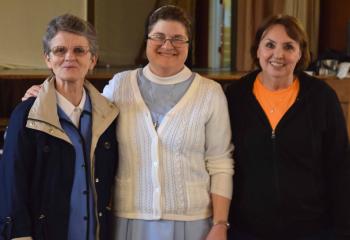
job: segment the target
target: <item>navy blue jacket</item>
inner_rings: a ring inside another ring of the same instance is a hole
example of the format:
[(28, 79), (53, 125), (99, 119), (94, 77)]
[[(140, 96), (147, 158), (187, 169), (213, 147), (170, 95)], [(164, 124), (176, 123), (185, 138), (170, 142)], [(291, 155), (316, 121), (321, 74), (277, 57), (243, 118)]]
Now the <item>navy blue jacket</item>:
[(231, 120), (234, 149), (235, 168), (233, 197), (230, 212), (230, 220), (234, 229), (239, 229), (264, 239), (287, 239), (287, 235), (291, 239), (316, 233), (325, 228), (334, 228), (339, 239), (350, 239), (350, 164), (347, 156), (348, 139), (344, 116), (336, 94), (325, 82), (302, 73), (299, 77), (300, 88), (296, 101), (282, 118), (273, 132), (265, 113), (252, 92), (254, 82), (258, 71), (246, 75), (226, 90)]
[[(0, 239), (10, 239), (15, 237), (30, 236), (36, 239), (62, 240), (67, 238), (70, 201), (74, 172), (75, 155), (73, 146), (68, 142), (45, 132), (27, 127), (28, 114), (35, 100), (32, 98), (18, 105), (12, 113), (5, 143), (3, 156), (0, 162)], [(112, 183), (114, 179), (117, 161), (117, 148), (115, 119), (99, 137), (94, 153), (95, 162), (93, 183), (95, 191), (96, 213), (98, 238), (107, 240), (109, 207), (111, 196)], [(56, 114), (53, 108), (52, 114)]]

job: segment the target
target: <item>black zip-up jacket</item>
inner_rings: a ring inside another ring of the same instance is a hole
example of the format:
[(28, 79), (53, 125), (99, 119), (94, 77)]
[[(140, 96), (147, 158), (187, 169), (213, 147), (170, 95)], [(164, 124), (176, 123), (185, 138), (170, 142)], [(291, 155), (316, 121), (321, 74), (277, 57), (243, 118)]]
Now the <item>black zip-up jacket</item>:
[(260, 72), (256, 71), (245, 76), (230, 86), (226, 90), (231, 120), (235, 162), (234, 191), (230, 213), (230, 217), (233, 227), (264, 239), (295, 239), (300, 236), (316, 233), (325, 228), (335, 229), (338, 239), (350, 239), (350, 165), (347, 156), (348, 139), (344, 116), (337, 95), (327, 84), (320, 80), (302, 73), (298, 76), (300, 83), (300, 89), (295, 102), (282, 118), (273, 131), (264, 112), (252, 92), (253, 86), (256, 76)]

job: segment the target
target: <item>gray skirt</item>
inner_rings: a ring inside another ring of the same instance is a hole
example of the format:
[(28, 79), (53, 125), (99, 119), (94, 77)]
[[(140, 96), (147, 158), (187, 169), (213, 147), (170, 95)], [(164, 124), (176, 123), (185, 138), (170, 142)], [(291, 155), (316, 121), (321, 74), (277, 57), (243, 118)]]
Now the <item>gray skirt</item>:
[(207, 219), (192, 221), (183, 221), (161, 220), (149, 220), (129, 219), (117, 217), (113, 217), (113, 224), (114, 228), (113, 233), (113, 240), (204, 240), (209, 232), (211, 227), (211, 222), (209, 218)]

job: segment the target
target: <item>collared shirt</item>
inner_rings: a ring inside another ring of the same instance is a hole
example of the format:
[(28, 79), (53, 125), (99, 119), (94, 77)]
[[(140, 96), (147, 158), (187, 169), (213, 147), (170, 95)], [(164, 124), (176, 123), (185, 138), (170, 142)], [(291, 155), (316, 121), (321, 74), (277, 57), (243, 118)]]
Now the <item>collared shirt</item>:
[(76, 127), (80, 126), (79, 125), (80, 116), (84, 106), (86, 99), (86, 92), (84, 88), (82, 98), (78, 106), (75, 106), (70, 102), (62, 95), (56, 90), (57, 103), (58, 105), (69, 118)]
[[(86, 94), (84, 89), (83, 97), (78, 107), (74, 107), (68, 100), (58, 93), (57, 95), (58, 109), (58, 113), (62, 127), (71, 140), (76, 154), (75, 161), (75, 166), (73, 183), (70, 202), (70, 210), (68, 232), (68, 240), (83, 239), (95, 239), (95, 221), (94, 200), (91, 185), (89, 180), (91, 168), (89, 159), (91, 143), (92, 126), (91, 103), (90, 99)], [(79, 112), (79, 118), (71, 118), (70, 116), (74, 115), (74, 109), (81, 109)]]

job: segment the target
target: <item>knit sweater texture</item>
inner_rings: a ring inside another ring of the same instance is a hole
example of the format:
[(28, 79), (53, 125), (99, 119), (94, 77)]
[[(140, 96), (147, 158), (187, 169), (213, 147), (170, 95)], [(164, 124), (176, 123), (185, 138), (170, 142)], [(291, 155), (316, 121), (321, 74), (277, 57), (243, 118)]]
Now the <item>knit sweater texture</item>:
[(220, 85), (212, 80), (206, 79), (197, 74), (188, 90), (180, 100), (164, 117), (157, 130), (153, 126), (150, 113), (142, 98), (137, 83), (137, 69), (116, 74), (103, 91), (103, 95), (113, 101), (120, 109), (120, 114), (118, 119), (117, 134), (120, 160), (115, 184), (114, 213), (119, 217), (135, 219), (162, 219), (187, 221), (207, 218), (212, 215), (210, 193), (214, 193), (231, 199), (232, 189), (233, 161), (231, 157), (232, 149), (230, 127), (226, 98)]

